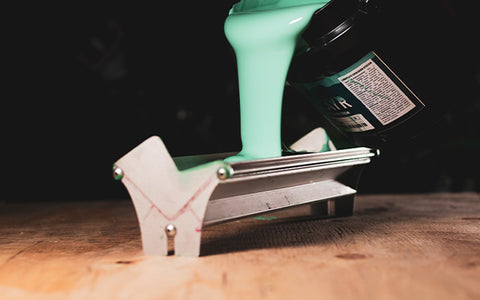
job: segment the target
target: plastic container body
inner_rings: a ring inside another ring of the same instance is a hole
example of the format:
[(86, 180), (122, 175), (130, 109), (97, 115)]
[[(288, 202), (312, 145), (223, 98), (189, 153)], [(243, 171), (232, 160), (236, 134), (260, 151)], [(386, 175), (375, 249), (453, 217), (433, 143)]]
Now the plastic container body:
[(449, 110), (451, 106), (460, 105), (465, 95), (465, 65), (469, 56), (462, 28), (458, 19), (446, 0), (404, 1), (333, 0), (314, 14), (309, 25), (302, 35), (303, 40), (292, 61), (287, 79), (300, 93), (304, 94), (332, 125), (349, 137), (358, 145), (379, 146), (390, 140), (401, 141), (415, 137), (442, 118), (442, 114)]

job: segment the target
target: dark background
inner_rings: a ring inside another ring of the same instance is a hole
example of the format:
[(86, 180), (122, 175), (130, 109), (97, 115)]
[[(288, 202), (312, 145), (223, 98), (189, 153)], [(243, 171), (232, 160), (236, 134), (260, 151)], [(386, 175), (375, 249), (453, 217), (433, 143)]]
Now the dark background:
[[(185, 1), (172, 4), (158, 3), (152, 6), (89, 5), (61, 7), (24, 7), (7, 22), (7, 33), (4, 37), (6, 73), (3, 119), (4, 153), (3, 166), (7, 177), (1, 202), (94, 200), (127, 198), (128, 194), (120, 183), (113, 181), (111, 171), (113, 162), (151, 135), (158, 135), (163, 139), (172, 156), (233, 151), (240, 151), (238, 92), (234, 54), (224, 36), (223, 24), (233, 1)], [(472, 82), (471, 92), (462, 106), (449, 114), (439, 127), (419, 140), (400, 146), (382, 148), (382, 156), (365, 169), (359, 188), (362, 193), (399, 193), (480, 190), (479, 162), (480, 144), (480, 101), (479, 97), (480, 65), (478, 57), (472, 56), (469, 64), (464, 65), (466, 82)], [(290, 143), (321, 124), (321, 118), (301, 96), (287, 87), (285, 93), (282, 134), (285, 144)], [(471, 7), (463, 10), (460, 2), (457, 12), (470, 26), (475, 26)], [(472, 47), (479, 44), (478, 35), (471, 35)]]

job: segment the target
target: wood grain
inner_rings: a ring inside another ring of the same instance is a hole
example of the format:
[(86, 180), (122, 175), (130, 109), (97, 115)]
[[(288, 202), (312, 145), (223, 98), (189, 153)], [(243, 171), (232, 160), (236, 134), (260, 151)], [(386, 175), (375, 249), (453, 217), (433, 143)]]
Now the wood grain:
[(476, 194), (427, 194), (423, 195), (362, 195), (357, 198), (357, 214), (351, 218), (293, 221), (279, 213), (272, 218), (248, 219), (204, 228), (202, 243), (202, 257), (146, 257), (141, 252), (140, 235), (133, 206), (127, 201), (112, 202), (5, 204), (0, 207), (0, 299), (289, 299), (480, 299), (480, 196)]

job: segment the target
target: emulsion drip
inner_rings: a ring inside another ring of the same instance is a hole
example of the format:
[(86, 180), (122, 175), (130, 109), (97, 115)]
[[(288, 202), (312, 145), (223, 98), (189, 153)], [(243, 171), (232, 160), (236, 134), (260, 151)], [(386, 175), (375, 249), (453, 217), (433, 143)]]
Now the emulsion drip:
[(309, 23), (313, 13), (329, 2), (328, 0), (306, 0), (302, 1), (294, 0), (244, 0), (233, 6), (225, 22), (225, 33), (236, 54), (238, 70), (240, 101), (240, 110), (242, 149), (240, 153), (225, 160), (230, 161), (236, 161), (281, 156), (281, 112), (284, 87), (289, 66), (300, 35)]

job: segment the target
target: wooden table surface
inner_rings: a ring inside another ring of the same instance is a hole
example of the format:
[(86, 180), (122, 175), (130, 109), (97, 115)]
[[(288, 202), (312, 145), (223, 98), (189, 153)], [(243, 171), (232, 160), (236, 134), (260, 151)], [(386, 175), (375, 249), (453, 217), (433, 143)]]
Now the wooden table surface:
[(129, 201), (109, 202), (6, 204), (0, 205), (0, 299), (344, 299), (480, 299), (480, 195), (471, 194), (380, 195), (361, 195), (357, 197), (357, 214), (349, 218), (294, 221), (284, 221), (280, 218), (248, 219), (205, 228), (202, 240), (202, 258), (177, 257), (148, 257), (142, 255), (139, 231), (133, 207)]

